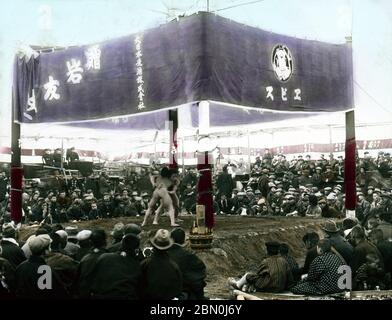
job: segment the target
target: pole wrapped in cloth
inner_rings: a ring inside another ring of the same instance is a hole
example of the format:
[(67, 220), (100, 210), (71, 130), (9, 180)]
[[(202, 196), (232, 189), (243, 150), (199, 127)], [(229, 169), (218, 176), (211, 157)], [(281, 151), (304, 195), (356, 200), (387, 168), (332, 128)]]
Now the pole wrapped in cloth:
[(355, 210), (356, 204), (356, 151), (355, 128), (354, 111), (350, 111), (346, 113), (346, 134), (345, 157), (345, 170), (344, 174), (345, 184), (345, 196), (346, 194), (345, 202), (345, 206), (346, 210)]

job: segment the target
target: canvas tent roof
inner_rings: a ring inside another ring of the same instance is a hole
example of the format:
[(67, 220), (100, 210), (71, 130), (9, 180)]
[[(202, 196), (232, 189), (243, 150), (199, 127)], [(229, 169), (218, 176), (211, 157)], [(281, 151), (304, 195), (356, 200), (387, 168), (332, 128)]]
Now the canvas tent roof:
[[(251, 107), (257, 110), (328, 112), (348, 110), (353, 107), (352, 94), (352, 70), (351, 47), (345, 44), (337, 45), (285, 36), (246, 26), (212, 14), (203, 12), (146, 31), (140, 34), (104, 42), (99, 44), (71, 48), (50, 53), (44, 53), (27, 61), (18, 58), (15, 63), (14, 102), (15, 114), (19, 122), (30, 123), (83, 121), (161, 111), (165, 108), (175, 107), (203, 100), (209, 100), (221, 105), (212, 108), (212, 123), (216, 125), (249, 121), (249, 117), (240, 116), (229, 107), (225, 118), (222, 106)], [(94, 49), (99, 62), (96, 69), (92, 67), (89, 55)], [(154, 121), (141, 121), (150, 126)], [(285, 73), (278, 74), (283, 65)]]

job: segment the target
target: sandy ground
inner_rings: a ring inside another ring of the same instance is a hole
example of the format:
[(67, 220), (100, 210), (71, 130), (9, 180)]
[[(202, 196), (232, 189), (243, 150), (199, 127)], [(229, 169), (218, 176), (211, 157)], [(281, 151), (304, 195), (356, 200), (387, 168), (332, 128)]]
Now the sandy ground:
[[(232, 298), (226, 279), (231, 276), (237, 277), (252, 268), (256, 267), (266, 253), (264, 243), (271, 240), (287, 243), (290, 247), (292, 255), (302, 264), (306, 250), (302, 241), (303, 235), (309, 230), (320, 231), (319, 226), (323, 220), (319, 219), (291, 217), (259, 217), (237, 216), (217, 216), (214, 231), (214, 237), (212, 249), (194, 251), (206, 263), (208, 275), (207, 279), (206, 296), (215, 299), (228, 299)], [(80, 230), (85, 229), (104, 228), (109, 235), (115, 223), (121, 222), (126, 223), (141, 223), (142, 217), (121, 218), (71, 223), (65, 225), (77, 225)], [(147, 246), (149, 236), (160, 228), (171, 229), (168, 217), (162, 217), (158, 227), (149, 225), (142, 229), (142, 247)], [(181, 216), (182, 221), (180, 224), (188, 234), (194, 220), (193, 216)], [(25, 240), (30, 234), (34, 233), (36, 227), (22, 227), (21, 234), (21, 239)]]

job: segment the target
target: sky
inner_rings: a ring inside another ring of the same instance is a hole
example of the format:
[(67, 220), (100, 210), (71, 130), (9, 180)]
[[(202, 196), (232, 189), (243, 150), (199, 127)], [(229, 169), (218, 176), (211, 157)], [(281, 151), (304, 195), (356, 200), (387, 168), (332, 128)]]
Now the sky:
[[(297, 37), (336, 43), (344, 43), (346, 36), (352, 35), (353, 40), (356, 122), (392, 122), (392, 0), (266, 0), (262, 1), (240, 0), (210, 0), (210, 11), (239, 22), (266, 30)], [(198, 11), (206, 11), (207, 0), (146, 0), (142, 1), (132, 0), (2, 0), (0, 12), (0, 146), (2, 136), (9, 134), (11, 103), (12, 64), (14, 55), (21, 44), (34, 45), (63, 46), (88, 44), (130, 34), (165, 23), (177, 14), (191, 14)]]

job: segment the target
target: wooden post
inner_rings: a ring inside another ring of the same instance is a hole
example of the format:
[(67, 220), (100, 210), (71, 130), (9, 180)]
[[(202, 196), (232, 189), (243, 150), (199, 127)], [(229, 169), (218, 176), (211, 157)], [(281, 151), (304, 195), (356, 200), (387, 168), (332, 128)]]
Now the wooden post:
[(172, 109), (174, 110), (169, 110), (169, 118), (170, 138), (170, 142), (169, 167), (172, 169), (178, 169), (177, 157), (178, 151), (178, 142), (177, 138), (178, 124), (178, 110), (176, 109)]
[[(205, 209), (205, 225), (207, 229), (211, 229), (214, 227), (215, 221), (213, 210), (213, 197), (212, 174), (212, 167), (213, 161), (211, 152), (206, 150), (198, 150), (197, 157), (197, 167), (199, 174), (199, 178), (197, 190), (198, 190), (198, 197), (197, 204), (204, 205)], [(208, 134), (209, 124), (209, 101), (201, 101), (199, 104), (199, 134), (202, 136)]]
[(346, 216), (351, 217), (355, 217), (356, 197), (356, 150), (355, 129), (355, 125), (354, 110), (346, 112), (346, 133), (345, 156), (345, 171), (344, 175), (345, 193), (346, 197), (345, 200)]

